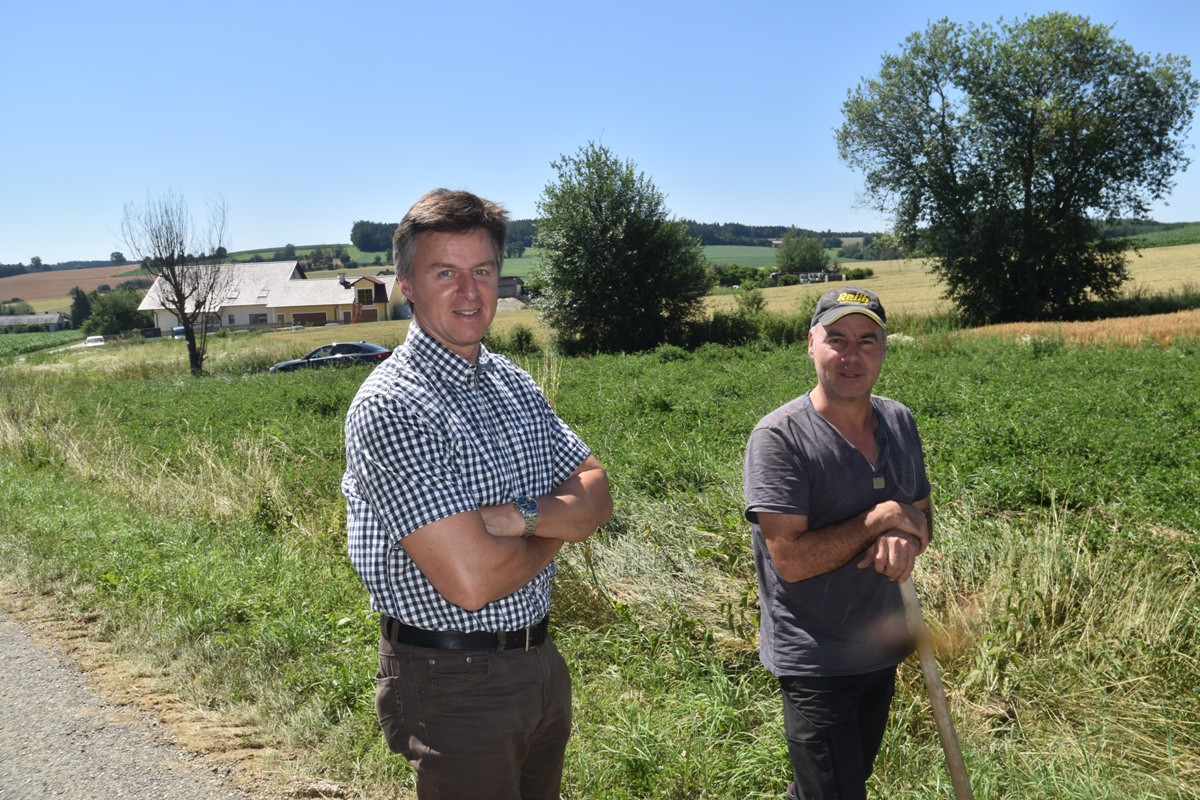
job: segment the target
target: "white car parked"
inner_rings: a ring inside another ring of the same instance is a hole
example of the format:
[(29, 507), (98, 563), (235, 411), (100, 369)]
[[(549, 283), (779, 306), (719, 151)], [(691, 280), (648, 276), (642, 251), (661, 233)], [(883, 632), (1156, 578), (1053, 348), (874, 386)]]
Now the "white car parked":
[(104, 336), (98, 335), (87, 337), (84, 343), (85, 346), (92, 347), (105, 345), (106, 343)]

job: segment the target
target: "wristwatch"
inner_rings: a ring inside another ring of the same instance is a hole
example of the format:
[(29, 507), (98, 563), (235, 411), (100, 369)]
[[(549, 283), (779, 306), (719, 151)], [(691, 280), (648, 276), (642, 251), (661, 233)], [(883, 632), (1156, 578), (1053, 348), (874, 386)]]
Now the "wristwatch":
[(523, 515), (525, 522), (522, 538), (527, 539), (533, 536), (539, 513), (539, 505), (536, 499), (532, 497), (525, 496), (516, 498), (513, 502), (518, 511)]

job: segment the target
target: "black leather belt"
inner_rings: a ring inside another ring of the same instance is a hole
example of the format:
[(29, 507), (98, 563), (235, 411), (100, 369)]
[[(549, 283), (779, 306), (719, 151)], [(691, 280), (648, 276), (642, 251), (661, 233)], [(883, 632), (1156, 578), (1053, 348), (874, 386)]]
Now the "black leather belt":
[(393, 643), (438, 649), (451, 650), (500, 651), (518, 649), (526, 650), (543, 644), (547, 638), (548, 615), (529, 627), (512, 631), (488, 632), (464, 632), (449, 630), (430, 630), (410, 626), (386, 615), (381, 615), (381, 627), (384, 637)]

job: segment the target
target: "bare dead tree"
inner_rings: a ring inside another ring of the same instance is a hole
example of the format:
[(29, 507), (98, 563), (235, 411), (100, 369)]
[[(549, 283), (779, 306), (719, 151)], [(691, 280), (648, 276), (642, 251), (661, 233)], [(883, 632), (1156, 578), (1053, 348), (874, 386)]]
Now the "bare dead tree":
[(226, 202), (220, 197), (208, 203), (209, 215), (207, 228), (198, 229), (182, 196), (169, 192), (158, 198), (148, 196), (144, 205), (126, 204), (121, 228), (123, 241), (134, 258), (141, 261), (145, 269), (158, 279), (150, 291), (157, 291), (160, 304), (173, 314), (184, 329), (191, 374), (201, 376), (206, 355), (209, 316), (218, 312), (232, 282), (233, 274), (218, 264), (215, 254), (225, 245), (228, 212)]

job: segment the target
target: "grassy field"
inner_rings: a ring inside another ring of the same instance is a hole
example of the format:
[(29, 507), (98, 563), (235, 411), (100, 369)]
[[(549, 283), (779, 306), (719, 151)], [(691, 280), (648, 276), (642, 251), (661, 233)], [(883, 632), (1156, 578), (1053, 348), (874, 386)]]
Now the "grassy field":
[[(154, 691), (170, 691), (226, 732), (205, 745), (219, 754), (234, 753), (280, 797), (294, 775), (336, 782), (346, 797), (411, 797), (409, 769), (382, 745), (372, 703), (376, 626), (345, 554), (341, 423), (364, 369), (267, 375), (264, 367), (331, 339), (328, 329), (214, 337), (207, 379), (190, 379), (181, 342), (127, 341), (101, 348), (0, 355), (0, 505), (17, 510), (0, 529), (3, 599), (40, 598), (68, 618), (89, 620), (76, 634), (98, 639)], [(922, 560), (917, 579), (977, 798), (1131, 798), (1200, 797), (1200, 565), (1197, 448), (1200, 407), (1200, 314), (1188, 314), (1139, 319), (1141, 331), (1164, 325), (1170, 338), (1128, 337), (1121, 322), (925, 335), (891, 345), (879, 391), (911, 405), (925, 440), (937, 514), (935, 546)], [(757, 418), (813, 383), (803, 347), (705, 345), (692, 354), (670, 348), (639, 355), (565, 359), (544, 355), (523, 359), (559, 412), (589, 443), (610, 472), (617, 503), (615, 519), (585, 545), (568, 547), (555, 591), (556, 637), (576, 676), (576, 728), (568, 755), (566, 798), (777, 798), (787, 778), (777, 690), (757, 661), (753, 566), (740, 501), (742, 447)], [(894, 717), (871, 786), (876, 797), (921, 799), (952, 796), (915, 659), (902, 666)], [(872, 283), (901, 323), (938, 310), (935, 286), (918, 264), (880, 264)], [(1193, 275), (1199, 246), (1148, 252), (1133, 267), (1141, 282), (1166, 286)], [(335, 336), (398, 344), (406, 322), (339, 327)], [(769, 307), (790, 312), (814, 286), (766, 290)], [(498, 314), (496, 332), (537, 321), (523, 310)]]
[[(317, 249), (321, 249), (331, 254), (338, 248), (342, 248), (352, 260), (366, 265), (373, 260), (376, 255), (382, 258), (387, 254), (383, 251), (377, 253), (362, 251), (350, 243), (333, 244), (319, 244), (295, 246), (296, 255), (301, 258), (307, 256)], [(230, 259), (236, 261), (249, 261), (256, 257), (268, 261), (273, 260), (276, 253), (282, 251), (284, 246), (273, 248), (268, 248), (253, 250), (236, 251), (228, 254)]]
[(775, 249), (769, 247), (735, 246), (723, 245), (725, 246), (706, 246), (704, 250), (706, 258), (711, 262), (717, 264), (737, 264), (755, 267), (774, 267), (776, 263)]
[[(775, 249), (768, 247), (719, 245), (720, 246), (704, 246), (703, 251), (708, 262), (715, 264), (737, 264), (756, 267), (774, 267), (776, 263)], [(505, 273), (524, 277), (532, 267), (537, 248), (531, 248), (523, 258), (505, 260)], [(836, 251), (830, 249), (829, 253), (832, 259)]]
[(1133, 237), (1133, 242), (1139, 247), (1145, 248), (1166, 247), (1184, 244), (1191, 244), (1200, 242), (1200, 223), (1192, 223), (1180, 227), (1162, 231), (1158, 231), (1142, 236)]
[[(874, 276), (863, 283), (884, 298), (889, 314), (913, 314), (936, 315), (950, 312), (951, 306), (942, 298), (939, 284), (925, 262), (917, 260), (862, 262), (858, 265), (874, 270)], [(1132, 258), (1129, 265), (1131, 280), (1126, 288), (1126, 293), (1178, 291), (1185, 287), (1200, 285), (1200, 243), (1149, 249)], [(822, 285), (798, 285), (786, 287), (776, 287), (764, 290), (766, 310), (779, 313), (791, 312), (813, 295), (818, 295), (828, 288)], [(711, 309), (730, 311), (736, 307), (736, 298), (732, 293), (708, 298)]]
[(74, 342), (81, 342), (85, 337), (82, 332), (73, 330), (63, 331), (13, 334), (9, 333), (0, 333), (0, 364), (7, 358), (45, 350)]

